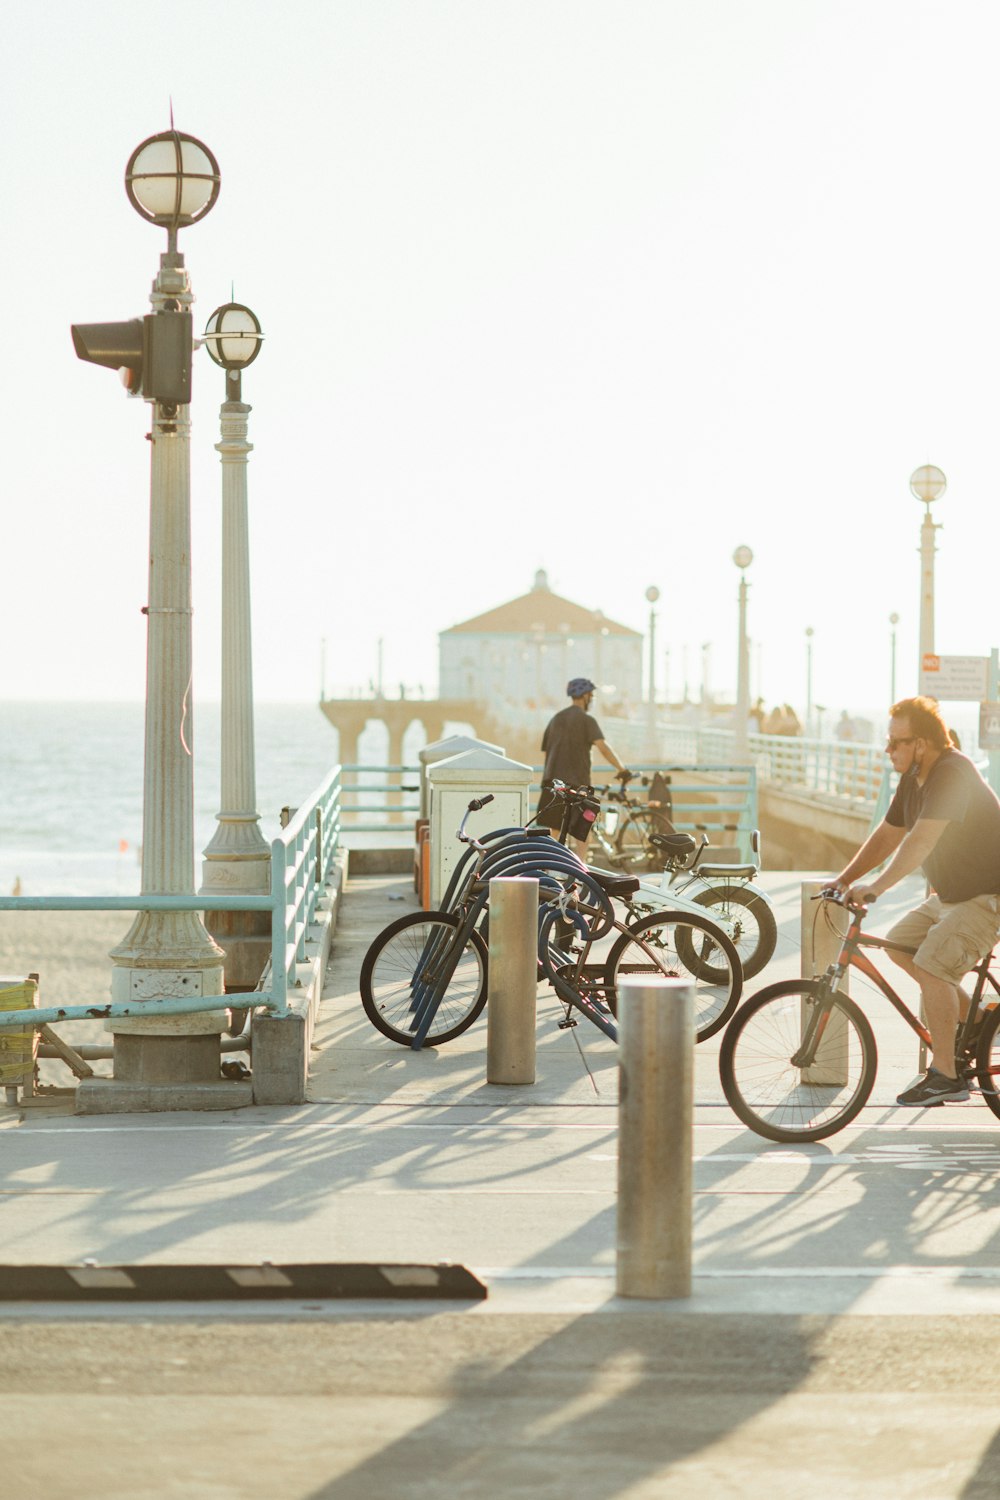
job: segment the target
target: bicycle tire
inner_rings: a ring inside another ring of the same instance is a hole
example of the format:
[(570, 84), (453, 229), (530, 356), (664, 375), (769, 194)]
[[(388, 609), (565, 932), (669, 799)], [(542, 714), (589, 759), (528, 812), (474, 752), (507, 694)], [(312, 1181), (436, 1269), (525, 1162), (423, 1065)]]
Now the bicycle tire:
[[(606, 962), (605, 974), (606, 990), (613, 1013), (617, 1013), (616, 1001), (618, 981), (623, 972), (653, 977), (661, 974), (689, 980), (695, 989), (695, 1025), (697, 1042), (705, 1041), (725, 1026), (735, 1011), (742, 991), (743, 976), (738, 951), (711, 919), (680, 910), (665, 910), (651, 913), (631, 924), (611, 949)], [(690, 952), (695, 950), (689, 933), (696, 929), (726, 958), (728, 967), (722, 979), (714, 981), (694, 972), (683, 956), (680, 934), (686, 931)], [(629, 956), (637, 938), (643, 938), (657, 951), (660, 961), (656, 965), (639, 949)], [(655, 932), (656, 941), (649, 939)]]
[(643, 810), (623, 816), (614, 838), (614, 846), (618, 859), (624, 868), (631, 870), (655, 871), (664, 869), (667, 856), (650, 843), (649, 836), (655, 829), (651, 826), (653, 815)]
[[(434, 984), (436, 974), (426, 968), (427, 963), (443, 962), (442, 976), (454, 955), (437, 946), (456, 933), (462, 919), (453, 912), (418, 912), (405, 914), (383, 930), (368, 949), (362, 964), (359, 987), (363, 1008), (371, 1023), (392, 1041), (408, 1047), (413, 1045), (421, 984)], [(424, 1042), (428, 1045), (440, 1045), (462, 1034), (480, 1015), (487, 1000), (488, 950), (479, 932), (471, 931), (450, 975), (445, 978), (445, 988)]]
[(981, 1091), (985, 1102), (994, 1115), (1000, 1118), (1000, 1006), (987, 1011), (981, 1023), (976, 1052), (976, 1081)]
[[(693, 898), (697, 905), (718, 913), (728, 925), (727, 932), (740, 956), (745, 980), (756, 976), (772, 958), (777, 942), (777, 926), (773, 910), (760, 894), (744, 886), (716, 886), (698, 893)], [(706, 977), (712, 977), (712, 966), (705, 963)], [(696, 960), (696, 955), (692, 952), (689, 957), (693, 964)]]
[(738, 1011), (723, 1038), (719, 1059), (720, 1077), (727, 1101), (741, 1122), (762, 1137), (779, 1142), (818, 1141), (844, 1128), (862, 1110), (874, 1086), (877, 1064), (876, 1042), (868, 1019), (853, 1001), (839, 991), (830, 998), (831, 1012), (842, 1016), (846, 1027), (843, 1039), (827, 1038), (837, 1052), (828, 1056), (829, 1077), (803, 1080), (803, 1070), (791, 1061), (802, 1041), (803, 1005), (819, 1003), (824, 982), (798, 979), (768, 986), (749, 999)]

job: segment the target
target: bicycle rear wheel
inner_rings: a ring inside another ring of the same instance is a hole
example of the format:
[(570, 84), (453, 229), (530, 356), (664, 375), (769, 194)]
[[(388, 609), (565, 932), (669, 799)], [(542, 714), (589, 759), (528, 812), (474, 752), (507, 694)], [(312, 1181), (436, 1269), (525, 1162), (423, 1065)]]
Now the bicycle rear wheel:
[[(606, 963), (606, 992), (612, 1011), (617, 1014), (617, 987), (621, 978), (627, 975), (674, 977), (688, 980), (694, 989), (696, 1040), (704, 1041), (723, 1027), (735, 1011), (742, 989), (742, 969), (736, 948), (710, 919), (674, 909), (649, 914), (631, 925), (610, 951)], [(704, 952), (707, 945), (712, 955), (712, 971), (709, 975), (692, 961), (696, 952)]]
[(981, 1023), (976, 1055), (976, 1081), (982, 1092), (984, 1100), (995, 1116), (1000, 1117), (1000, 1008), (995, 1008), (986, 1012)]
[[(722, 885), (700, 892), (694, 898), (697, 904), (705, 907), (713, 918), (724, 923), (726, 932), (739, 953), (743, 968), (744, 980), (753, 977), (765, 967), (774, 953), (777, 939), (777, 927), (773, 911), (765, 899), (751, 887), (739, 885)], [(707, 962), (706, 977), (713, 977), (710, 953), (702, 961)]]
[(424, 1005), (438, 1005), (425, 1040), (427, 1046), (445, 1043), (465, 1031), (481, 1013), (487, 1000), (487, 946), (477, 931), (471, 931), (458, 952), (456, 940), (461, 920), (457, 914), (442, 912), (412, 912), (398, 919), (380, 933), (364, 957), (359, 984), (363, 1008), (371, 1023), (391, 1040), (405, 1046), (412, 1046)]
[[(726, 1098), (737, 1117), (757, 1134), (776, 1141), (817, 1141), (845, 1127), (865, 1105), (874, 1084), (877, 1062), (875, 1039), (869, 1022), (855, 1003), (839, 991), (824, 1001), (821, 981), (793, 980), (766, 987), (742, 1005), (724, 1036), (720, 1052), (720, 1076)], [(827, 1016), (824, 1029), (810, 1067), (803, 1067), (799, 1055), (814, 1018)]]
[(656, 829), (650, 813), (643, 809), (623, 814), (613, 841), (619, 864), (630, 871), (660, 870), (664, 867), (666, 855), (650, 843), (650, 834)]

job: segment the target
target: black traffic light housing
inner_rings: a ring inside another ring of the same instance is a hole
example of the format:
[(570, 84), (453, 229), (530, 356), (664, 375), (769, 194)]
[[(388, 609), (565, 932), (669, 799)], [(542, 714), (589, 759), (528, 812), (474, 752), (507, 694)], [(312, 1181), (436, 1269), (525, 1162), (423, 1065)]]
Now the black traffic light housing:
[(71, 325), (74, 350), (82, 360), (120, 371), (127, 390), (147, 400), (167, 405), (190, 404), (193, 345), (193, 318), (189, 312), (167, 310), (127, 322)]

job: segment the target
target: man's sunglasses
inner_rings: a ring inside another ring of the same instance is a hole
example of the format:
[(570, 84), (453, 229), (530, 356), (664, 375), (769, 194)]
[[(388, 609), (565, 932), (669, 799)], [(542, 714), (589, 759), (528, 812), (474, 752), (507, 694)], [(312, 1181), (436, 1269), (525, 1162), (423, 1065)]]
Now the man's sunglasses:
[(896, 738), (890, 737), (886, 739), (885, 749), (887, 753), (892, 753), (900, 746), (914, 743), (918, 737), (912, 736), (910, 737), (902, 737)]

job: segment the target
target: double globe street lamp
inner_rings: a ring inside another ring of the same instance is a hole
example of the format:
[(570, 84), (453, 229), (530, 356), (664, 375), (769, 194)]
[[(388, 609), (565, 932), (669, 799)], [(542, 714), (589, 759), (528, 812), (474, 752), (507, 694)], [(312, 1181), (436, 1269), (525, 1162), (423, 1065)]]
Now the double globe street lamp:
[[(190, 421), (193, 293), (177, 239), (179, 231), (201, 221), (214, 207), (220, 188), (219, 164), (203, 142), (172, 129), (143, 141), (130, 156), (125, 175), (126, 196), (143, 219), (167, 231), (167, 243), (150, 296), (152, 313), (126, 323), (73, 325), (73, 341), (79, 358), (121, 371), (127, 390), (152, 404), (150, 524), (147, 618), (147, 667), (141, 895), (176, 896), (194, 894), (194, 863), (190, 521)], [(138, 1108), (175, 1108), (208, 1103), (208, 1091), (221, 1088), (219, 1035), (227, 1023), (226, 1009), (207, 1003), (223, 992), (223, 955), (197, 912), (161, 909), (140, 912), (122, 942), (112, 951), (112, 1004), (126, 1003), (140, 1011), (142, 1001), (182, 999), (186, 1007), (206, 1002), (202, 1012), (112, 1018), (108, 1023), (114, 1035), (114, 1081), (86, 1079), (77, 1097), (85, 1110), (84, 1088), (132, 1091)], [(95, 1097), (94, 1109), (124, 1107)]]

